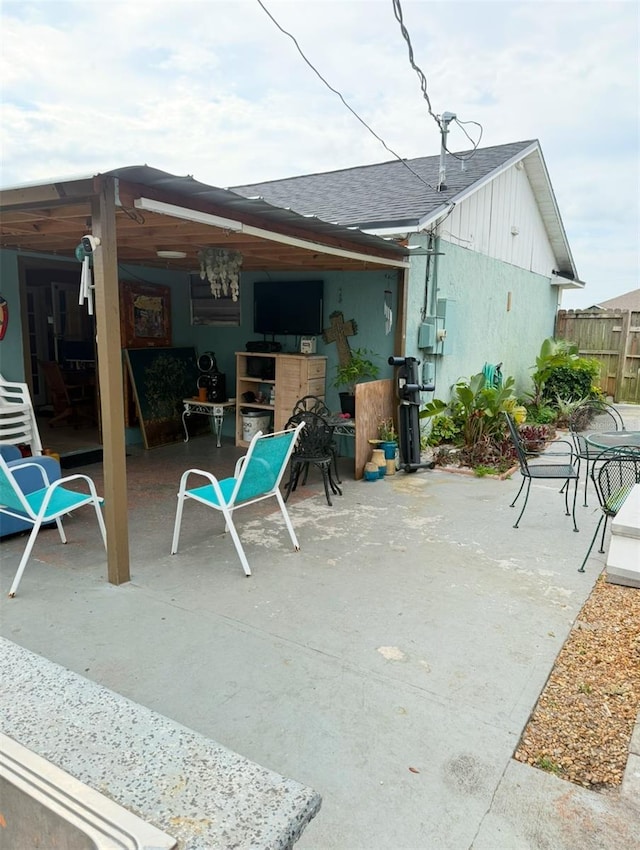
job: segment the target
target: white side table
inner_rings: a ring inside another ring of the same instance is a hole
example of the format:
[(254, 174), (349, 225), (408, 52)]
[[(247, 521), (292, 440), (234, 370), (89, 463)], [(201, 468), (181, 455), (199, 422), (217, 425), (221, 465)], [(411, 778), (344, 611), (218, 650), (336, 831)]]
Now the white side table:
[(185, 436), (184, 442), (188, 442), (189, 436), (185, 417), (195, 414), (208, 416), (213, 422), (215, 432), (217, 440), (217, 447), (221, 447), (221, 434), (225, 411), (235, 410), (236, 405), (236, 401), (218, 402), (206, 402), (193, 398), (183, 399), (184, 410), (182, 414), (182, 419)]

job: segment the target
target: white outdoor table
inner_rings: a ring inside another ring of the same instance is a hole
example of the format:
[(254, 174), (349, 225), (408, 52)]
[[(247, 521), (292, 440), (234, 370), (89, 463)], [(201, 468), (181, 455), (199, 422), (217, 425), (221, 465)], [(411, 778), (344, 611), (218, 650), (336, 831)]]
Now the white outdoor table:
[(212, 420), (217, 440), (217, 447), (221, 447), (221, 434), (225, 411), (235, 410), (236, 405), (236, 401), (218, 402), (207, 402), (194, 398), (183, 399), (184, 410), (182, 414), (182, 421), (185, 434), (184, 442), (188, 442), (189, 436), (185, 417), (195, 414), (208, 416)]

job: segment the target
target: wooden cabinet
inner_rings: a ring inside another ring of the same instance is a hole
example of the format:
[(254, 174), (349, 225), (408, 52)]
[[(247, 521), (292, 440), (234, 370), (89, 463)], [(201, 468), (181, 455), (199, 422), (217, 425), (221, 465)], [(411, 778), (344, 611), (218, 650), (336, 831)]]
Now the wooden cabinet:
[[(236, 445), (247, 446), (249, 442), (243, 438), (243, 422), (242, 409), (248, 409), (271, 413), (273, 430), (281, 430), (289, 419), (296, 401), (306, 395), (313, 395), (325, 398), (326, 356), (272, 353), (236, 352)], [(246, 393), (253, 393), (254, 401), (246, 401)]]

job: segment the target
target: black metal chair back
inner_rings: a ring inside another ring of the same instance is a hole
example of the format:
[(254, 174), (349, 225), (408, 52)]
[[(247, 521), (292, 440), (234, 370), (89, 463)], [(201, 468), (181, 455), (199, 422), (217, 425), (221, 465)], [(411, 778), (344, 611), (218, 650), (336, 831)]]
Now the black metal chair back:
[[(555, 461), (547, 462), (543, 457), (542, 462), (530, 463), (515, 423), (509, 414), (505, 413), (505, 417), (511, 438), (518, 457), (522, 479), (521, 485), (510, 507), (514, 507), (526, 484), (526, 491), (523, 506), (513, 528), (517, 528), (527, 506), (532, 479), (547, 479), (560, 480), (564, 482), (560, 492), (564, 492), (565, 498), (565, 512), (567, 516), (571, 515), (573, 520), (573, 531), (578, 531), (575, 516), (575, 507), (578, 477), (578, 470), (574, 463), (575, 457), (572, 446), (568, 441), (560, 440), (555, 441), (554, 446), (566, 445), (568, 450), (545, 453), (548, 458), (560, 456), (567, 459), (563, 462)], [(571, 513), (569, 509), (569, 483), (572, 479), (575, 482)]]
[(620, 414), (612, 405), (598, 400), (586, 401), (577, 407), (569, 418), (569, 427), (578, 460), (578, 470), (582, 460), (586, 461), (584, 496), (584, 506), (587, 506), (587, 490), (590, 474), (593, 470), (593, 462), (602, 450), (591, 445), (586, 441), (586, 436), (591, 433), (624, 430), (624, 423)]
[[(322, 399), (313, 395), (306, 395), (297, 401), (294, 406), (292, 414), (294, 416), (299, 413), (306, 413), (308, 412), (317, 414), (329, 420), (333, 416), (330, 410)], [(332, 438), (331, 446), (333, 461), (333, 472), (338, 483), (341, 483), (337, 461), (338, 453), (337, 441)]]
[(292, 413), (294, 415), (301, 413), (311, 412), (319, 415), (325, 417), (331, 416), (331, 412), (323, 400), (316, 396), (312, 395), (307, 395), (298, 400), (295, 404)]
[(599, 552), (604, 554), (604, 542), (608, 520), (616, 516), (634, 485), (640, 482), (640, 455), (634, 447), (620, 447), (615, 449), (602, 452), (596, 457), (592, 468), (591, 475), (601, 510), (601, 514), (586, 554), (579, 571), (584, 573), (586, 563), (592, 550), (598, 532), (604, 521)]
[(341, 491), (334, 478), (333, 469), (335, 458), (333, 440), (334, 426), (323, 416), (309, 410), (292, 415), (286, 424), (285, 429), (296, 427), (303, 420), (305, 424), (300, 433), (296, 447), (291, 457), (290, 476), (286, 486), (285, 502), (292, 491), (296, 489), (301, 474), (304, 473), (302, 484), (306, 483), (309, 467), (313, 465), (320, 469), (323, 477), (323, 482), (328, 505), (332, 504), (330, 491), (341, 495)]
[(527, 456), (524, 446), (516, 425), (512, 417), (505, 413), (505, 416), (512, 443), (515, 449), (520, 468), (523, 475), (529, 475), (529, 470)]

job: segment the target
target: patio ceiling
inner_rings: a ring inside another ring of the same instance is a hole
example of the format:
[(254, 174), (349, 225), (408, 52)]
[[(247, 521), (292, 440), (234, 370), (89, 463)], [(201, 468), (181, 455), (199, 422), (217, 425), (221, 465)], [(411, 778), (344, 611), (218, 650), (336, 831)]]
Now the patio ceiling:
[[(91, 204), (99, 189), (101, 177), (113, 177), (116, 182), (116, 243), (119, 263), (169, 268), (189, 272), (199, 269), (197, 253), (204, 248), (217, 247), (241, 251), (244, 271), (359, 270), (394, 267), (407, 268), (408, 250), (399, 244), (351, 228), (333, 224), (275, 207), (259, 199), (247, 199), (231, 191), (205, 185), (189, 177), (177, 177), (146, 166), (133, 166), (90, 177), (6, 189), (0, 192), (0, 247), (75, 259), (74, 253), (82, 235), (91, 232)], [(157, 251), (184, 251), (187, 257), (171, 259), (158, 258)], [(203, 221), (188, 220), (190, 210)]]

